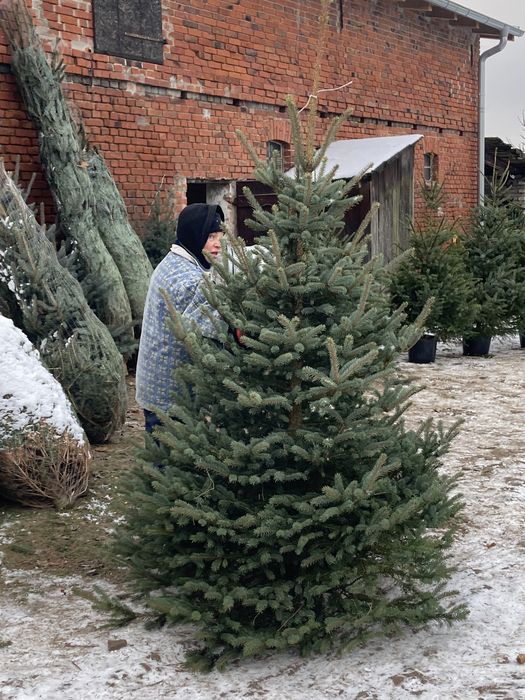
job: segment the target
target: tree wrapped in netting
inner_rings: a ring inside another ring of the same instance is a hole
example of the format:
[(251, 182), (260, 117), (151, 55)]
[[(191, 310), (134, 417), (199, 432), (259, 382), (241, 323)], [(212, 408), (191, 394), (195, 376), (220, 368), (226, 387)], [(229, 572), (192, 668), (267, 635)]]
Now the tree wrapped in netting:
[(137, 324), (141, 323), (150, 279), (153, 269), (146, 252), (138, 236), (131, 226), (128, 217), (126, 206), (102, 155), (85, 140), (83, 147), (88, 165), (88, 173), (90, 177), (95, 197), (94, 217), (98, 232), (115, 262), (122, 277), (131, 308), (133, 319)]
[(109, 331), (89, 307), (79, 283), (58, 261), (56, 251), (25, 201), (22, 194), (5, 170), (4, 164), (0, 160), (0, 279), (14, 295), (22, 315), (24, 329), (40, 353), (43, 362), (64, 388), (90, 441), (96, 443), (105, 442), (123, 425), (126, 409), (125, 369), (122, 357)]
[(133, 322), (141, 321), (151, 270), (151, 266), (139, 239), (129, 224), (124, 203), (101, 155), (88, 146), (83, 130), (71, 113), (61, 87), (65, 67), (56, 54), (49, 64), (34, 27), (31, 16), (23, 0), (4, 0), (0, 5), (0, 24), (8, 39), (12, 54), (11, 66), (28, 113), (38, 131), (41, 157), (48, 183), (55, 200), (61, 231), (75, 251), (77, 259), (75, 270), (91, 306), (112, 332), (120, 347), (127, 350), (133, 342)]
[[(430, 620), (451, 622), (465, 615), (464, 607), (450, 603), (446, 585), (451, 570), (448, 555), (454, 532), (453, 517), (461, 506), (453, 490), (454, 478), (440, 473), (441, 461), (456, 430), (425, 422), (411, 430), (402, 416), (415, 389), (397, 374), (397, 358), (419, 335), (419, 328), (404, 325), (402, 311), (390, 311), (385, 272), (377, 260), (367, 261), (366, 240), (344, 235), (344, 214), (356, 200), (348, 196), (355, 183), (334, 179), (335, 171), (325, 172), (323, 157), (341, 119), (336, 121), (319, 151), (314, 152), (315, 124), (309, 120), (305, 146), (298, 109), (289, 101), (296, 164), (293, 174), (283, 174), (275, 164), (256, 160), (256, 179), (274, 190), (278, 203), (265, 212), (248, 190), (258, 245), (248, 254), (242, 241), (232, 238), (233, 253), (216, 265), (220, 283), (207, 282), (207, 298), (230, 328), (242, 329), (241, 345), (216, 322), (221, 343), (210, 342), (174, 314), (174, 328), (186, 346), (192, 361), (176, 373), (188, 390), (174, 397), (171, 413), (148, 446), (127, 492), (126, 525), (120, 530), (116, 546), (148, 604), (167, 621), (194, 623), (201, 646), (189, 658), (198, 667), (221, 666), (234, 659), (293, 647), (304, 653), (347, 648), (380, 632), (390, 633), (404, 622), (415, 627)], [(238, 271), (231, 274), (232, 258)]]
[(42, 507), (54, 505), (58, 508), (67, 507), (86, 491), (88, 486), (90, 456), (87, 441), (61, 386), (41, 363), (38, 353), (20, 329), (16, 328), (11, 320), (0, 315), (0, 375), (2, 379), (2, 390), (0, 394), (0, 496), (28, 506)]

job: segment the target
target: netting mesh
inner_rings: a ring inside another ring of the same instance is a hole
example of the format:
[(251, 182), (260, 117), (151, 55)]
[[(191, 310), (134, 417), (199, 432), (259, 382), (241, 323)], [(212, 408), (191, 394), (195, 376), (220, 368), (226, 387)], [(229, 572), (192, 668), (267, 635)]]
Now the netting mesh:
[(95, 443), (106, 442), (124, 422), (126, 406), (125, 370), (123, 360), (108, 330), (89, 307), (79, 283), (58, 261), (55, 250), (24, 200), (23, 196), (0, 162), (0, 278), (14, 292), (23, 316), (24, 329), (41, 354), (42, 361), (64, 388), (90, 441)]
[(86, 157), (88, 164), (88, 172), (91, 179), (96, 201), (94, 215), (98, 231), (108, 250), (112, 256), (122, 277), (129, 301), (134, 321), (138, 323), (142, 321), (146, 296), (152, 271), (152, 267), (142, 243), (129, 222), (125, 204), (101, 154), (93, 149), (86, 148)]

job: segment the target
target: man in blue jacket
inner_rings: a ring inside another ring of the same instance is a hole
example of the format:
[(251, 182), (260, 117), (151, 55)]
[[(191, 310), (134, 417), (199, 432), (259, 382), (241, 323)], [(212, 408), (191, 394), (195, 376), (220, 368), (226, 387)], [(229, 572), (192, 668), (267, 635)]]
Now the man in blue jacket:
[(175, 244), (154, 271), (150, 283), (145, 306), (136, 372), (136, 400), (144, 410), (146, 430), (150, 432), (160, 421), (156, 413), (157, 408), (168, 413), (176, 398), (177, 387), (173, 372), (177, 366), (190, 360), (184, 344), (176, 339), (169, 323), (170, 316), (164, 295), (168, 297), (172, 305), (182, 316), (183, 321), (196, 322), (204, 336), (216, 338), (216, 330), (206, 311), (211, 308), (202, 291), (203, 277), (211, 267), (206, 255), (217, 256), (221, 249), (223, 211), (219, 205), (191, 204), (182, 211), (178, 219)]

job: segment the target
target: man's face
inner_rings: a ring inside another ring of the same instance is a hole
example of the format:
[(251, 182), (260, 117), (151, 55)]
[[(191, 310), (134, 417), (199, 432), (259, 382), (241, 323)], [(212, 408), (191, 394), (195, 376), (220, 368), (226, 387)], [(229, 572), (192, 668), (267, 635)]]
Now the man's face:
[(223, 237), (224, 233), (221, 231), (210, 233), (206, 242), (202, 250), (212, 256), (217, 257), (221, 250), (221, 241)]

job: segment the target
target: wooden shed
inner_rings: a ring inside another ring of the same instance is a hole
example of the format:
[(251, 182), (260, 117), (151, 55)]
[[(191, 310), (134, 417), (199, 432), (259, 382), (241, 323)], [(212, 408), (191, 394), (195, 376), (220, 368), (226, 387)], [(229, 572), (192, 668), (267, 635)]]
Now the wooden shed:
[(408, 135), (342, 140), (334, 141), (327, 150), (327, 170), (337, 166), (336, 177), (348, 180), (360, 173), (365, 173), (360, 185), (360, 193), (363, 197), (363, 205), (354, 212), (350, 209), (347, 219), (347, 231), (355, 230), (373, 202), (379, 203), (379, 211), (372, 221), (370, 234), (370, 246), (372, 255), (381, 255), (385, 261), (389, 261), (407, 247), (409, 224), (413, 216), (414, 188), (414, 146), (423, 136), (412, 134)]
[[(511, 198), (523, 208), (525, 208), (525, 152), (520, 148), (514, 146), (496, 137), (487, 137), (485, 141), (485, 178), (490, 183), (493, 177), (502, 178), (506, 172), (507, 180), (506, 184), (509, 189), (509, 194)], [(487, 194), (489, 188), (485, 187)]]
[[(341, 140), (334, 141), (327, 150), (327, 171), (337, 166), (335, 178), (348, 180), (360, 173), (364, 173), (356, 193), (362, 196), (362, 202), (348, 212), (345, 229), (349, 234), (356, 230), (368, 212), (372, 202), (379, 202), (379, 211), (371, 223), (370, 238), (371, 255), (381, 254), (386, 263), (407, 247), (409, 226), (413, 216), (414, 188), (414, 147), (422, 135), (412, 134), (408, 135)], [(245, 186), (249, 187), (263, 207), (271, 207), (275, 200), (273, 193), (261, 184), (251, 181), (237, 182), (237, 231), (249, 243), (253, 243), (253, 232), (244, 223), (252, 211), (242, 191)]]

